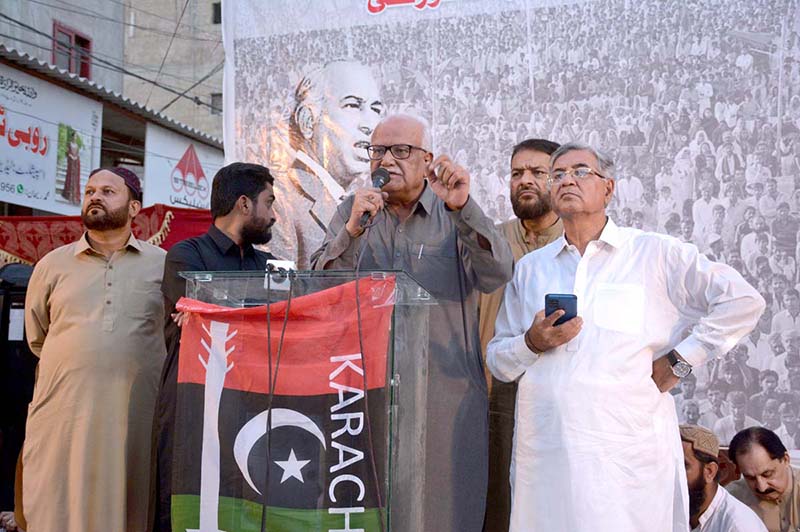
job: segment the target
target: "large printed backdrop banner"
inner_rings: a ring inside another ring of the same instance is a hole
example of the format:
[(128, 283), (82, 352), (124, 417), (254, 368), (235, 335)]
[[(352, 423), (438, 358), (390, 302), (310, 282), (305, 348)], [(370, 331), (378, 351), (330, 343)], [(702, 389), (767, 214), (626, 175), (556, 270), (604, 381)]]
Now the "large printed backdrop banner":
[(387, 112), (414, 111), (430, 120), (436, 154), (449, 153), (472, 173), (472, 196), (498, 222), (513, 216), (508, 195), (509, 158), (513, 144), (527, 137), (544, 137), (560, 142), (579, 140), (607, 150), (617, 162), (617, 189), (608, 213), (618, 224), (667, 233), (697, 245), (700, 250), (740, 271), (770, 303), (757, 331), (741, 342), (729, 356), (697, 369), (695, 379), (685, 379), (675, 399), (681, 421), (699, 423), (714, 429), (726, 445), (736, 425), (760, 423), (778, 432), (789, 449), (800, 448), (800, 358), (798, 278), (800, 198), (800, 4), (791, 0), (757, 0), (721, 3), (717, 0), (609, 0), (587, 1), (490, 0), (340, 0), (325, 2), (306, 0), (242, 0), (224, 3), (225, 77), (225, 137), (228, 158), (268, 164), (276, 173), (279, 216), (271, 251), (307, 266), (342, 195), (364, 183), (369, 170), (364, 148), (377, 121)]
[[(243, 309), (224, 308), (185, 298), (179, 301), (178, 309), (190, 314), (183, 329), (179, 361), (176, 442), (171, 520), (174, 530), (224, 530), (228, 532), (259, 532), (263, 504), (266, 496), (268, 529), (289, 532), (357, 529), (380, 531), (380, 507), (384, 507), (388, 440), (388, 397), (385, 392), (388, 347), (394, 277), (384, 280), (363, 279), (359, 285), (364, 350), (361, 354), (354, 282), (294, 299), (286, 316), (286, 302), (270, 305), (272, 372), (278, 371), (273, 399), (269, 408), (269, 361), (266, 307)], [(287, 321), (279, 366), (277, 360), (284, 317)], [(269, 439), (271, 458), (266, 462)], [(271, 429), (267, 438), (268, 416)]]

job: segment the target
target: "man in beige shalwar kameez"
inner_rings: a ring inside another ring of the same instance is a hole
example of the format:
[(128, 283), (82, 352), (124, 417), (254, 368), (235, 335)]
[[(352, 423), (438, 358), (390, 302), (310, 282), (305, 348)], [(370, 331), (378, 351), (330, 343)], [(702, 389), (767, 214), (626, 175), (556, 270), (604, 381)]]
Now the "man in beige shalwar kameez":
[(165, 354), (163, 334), (163, 304), (160, 290), (165, 251), (133, 237), (130, 223), (141, 208), (141, 188), (137, 176), (124, 168), (113, 168), (92, 172), (87, 183), (81, 216), (88, 231), (77, 241), (50, 252), (35, 267), (27, 293), (25, 323), (29, 346), (40, 359), (33, 399), (30, 406), (23, 455), (23, 507), (28, 532), (138, 532), (146, 530), (151, 474), (151, 428), (158, 381)]

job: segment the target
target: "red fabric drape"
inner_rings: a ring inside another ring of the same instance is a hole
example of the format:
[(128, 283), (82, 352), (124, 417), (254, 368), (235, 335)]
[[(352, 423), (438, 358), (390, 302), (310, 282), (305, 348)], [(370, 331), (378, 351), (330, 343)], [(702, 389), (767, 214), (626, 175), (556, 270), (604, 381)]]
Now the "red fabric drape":
[[(79, 216), (63, 216), (29, 217), (11, 216), (13, 217), (0, 217), (0, 257), (7, 262), (35, 263), (51, 250), (77, 240), (85, 230)], [(157, 204), (143, 209), (133, 222), (133, 231), (136, 237), (168, 249), (178, 241), (205, 233), (211, 223), (211, 216), (208, 210), (178, 208)]]

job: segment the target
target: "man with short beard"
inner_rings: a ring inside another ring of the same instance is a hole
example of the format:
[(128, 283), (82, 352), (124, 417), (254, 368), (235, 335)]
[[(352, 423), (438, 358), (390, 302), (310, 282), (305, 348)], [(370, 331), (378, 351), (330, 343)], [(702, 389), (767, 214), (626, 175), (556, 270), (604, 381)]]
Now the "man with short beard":
[(276, 257), (253, 246), (267, 244), (271, 237), (271, 228), (275, 222), (273, 210), (274, 197), (272, 175), (266, 167), (248, 163), (233, 163), (220, 169), (213, 179), (210, 206), (213, 222), (206, 234), (181, 241), (174, 245), (167, 254), (162, 287), (164, 305), (168, 312), (165, 322), (167, 357), (162, 374), (156, 412), (155, 427), (157, 443), (156, 531), (170, 531), (173, 434), (177, 393), (178, 356), (183, 315), (175, 313), (176, 302), (185, 294), (185, 279), (179, 276), (180, 271), (265, 271), (267, 261)]
[[(550, 155), (559, 148), (557, 143), (543, 139), (527, 139), (516, 145), (511, 153), (511, 174), (509, 195), (516, 218), (500, 224), (496, 227), (509, 242), (515, 263), (525, 254), (548, 244), (560, 236), (564, 231), (561, 221), (550, 208), (550, 195), (547, 189), (547, 180)], [(517, 384), (502, 382), (489, 375), (489, 489), (486, 504), (486, 516), (483, 527), (485, 532), (506, 532), (511, 511), (511, 487), (508, 480), (508, 475), (511, 464), (511, 445), (514, 434), (514, 405), (517, 395)], [(486, 357), (486, 346), (494, 335), (494, 322), (503, 297), (504, 285), (490, 294), (480, 294), (480, 333), (483, 356)]]
[(719, 485), (720, 476), (719, 459), (719, 442), (712, 432), (703, 427), (691, 425), (681, 425), (680, 429), (689, 494), (690, 518), (690, 525), (693, 531), (702, 532), (767, 532), (765, 526), (751, 509), (735, 498)]
[(148, 504), (151, 482), (151, 427), (159, 377), (165, 354), (162, 324), (164, 312), (160, 290), (165, 251), (132, 236), (131, 222), (141, 209), (142, 190), (138, 177), (128, 169), (117, 167), (92, 171), (86, 184), (81, 216), (87, 231), (77, 241), (52, 251), (36, 264), (29, 284), (25, 307), (25, 328), (31, 351), (39, 357), (34, 396), (29, 408), (23, 456), (23, 510), (28, 530), (77, 532), (98, 531), (138, 532), (147, 529)]

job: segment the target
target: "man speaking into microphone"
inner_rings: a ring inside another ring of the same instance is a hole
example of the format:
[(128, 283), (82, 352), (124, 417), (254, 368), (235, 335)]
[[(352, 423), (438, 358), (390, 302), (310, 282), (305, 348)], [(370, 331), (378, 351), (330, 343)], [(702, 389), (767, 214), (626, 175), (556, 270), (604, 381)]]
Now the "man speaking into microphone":
[(354, 269), (361, 252), (361, 269), (396, 269), (406, 271), (437, 299), (438, 305), (431, 308), (426, 452), (424, 530), (469, 532), (481, 530), (485, 505), (487, 474), (487, 394), (478, 334), (477, 292), (490, 293), (508, 281), (512, 273), (512, 255), (509, 245), (470, 195), (470, 175), (446, 155), (433, 156), (429, 126), (423, 119), (411, 115), (399, 114), (386, 117), (376, 126), (367, 149), (374, 179), (379, 168), (388, 171), (389, 179), (384, 186), (360, 189), (340, 204), (330, 223), (322, 247), (312, 255), (314, 269)]

